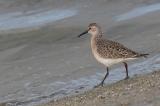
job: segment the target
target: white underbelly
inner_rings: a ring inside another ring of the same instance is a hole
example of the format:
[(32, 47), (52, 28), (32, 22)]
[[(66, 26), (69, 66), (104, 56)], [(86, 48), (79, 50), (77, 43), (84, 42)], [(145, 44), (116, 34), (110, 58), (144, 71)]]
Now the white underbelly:
[(94, 57), (95, 57), (97, 61), (103, 64), (108, 67), (114, 65), (114, 64), (118, 64), (118, 63), (127, 61), (137, 59), (135, 58), (125, 58), (111, 59), (103, 58), (96, 53), (94, 53)]

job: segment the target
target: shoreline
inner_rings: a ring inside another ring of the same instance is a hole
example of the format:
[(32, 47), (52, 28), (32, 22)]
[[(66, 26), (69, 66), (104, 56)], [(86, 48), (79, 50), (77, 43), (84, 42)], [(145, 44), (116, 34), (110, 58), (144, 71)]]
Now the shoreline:
[(139, 75), (129, 79), (130, 80), (122, 80), (116, 83), (108, 85), (108, 86), (101, 87), (87, 91), (82, 94), (80, 94), (73, 96), (65, 97), (61, 99), (56, 101), (52, 101), (46, 104), (38, 105), (39, 106), (151, 106), (149, 105), (155, 106), (159, 106), (160, 104), (160, 81), (159, 83), (160, 77), (160, 71), (155, 71), (155, 72), (144, 75)]
[[(127, 0), (113, 1), (105, 1), (101, 0), (99, 1), (93, 0), (92, 2), (88, 1), (81, 2), (81, 1), (68, 1), (63, 2), (47, 0), (33, 1), (31, 0), (27, 1), (23, 0), (20, 2), (17, 0), (11, 2), (3, 0), (0, 3), (2, 6), (0, 12), (4, 14), (9, 13), (20, 12), (20, 14), (13, 16), (14, 20), (18, 18), (32, 21), (31, 16), (35, 17), (40, 16), (39, 19), (46, 19), (46, 15), (53, 12), (49, 10), (64, 10), (69, 9), (77, 10), (77, 14), (69, 18), (47, 23), (43, 26), (39, 26), (30, 30), (25, 28), (18, 30), (9, 30), (12, 32), (5, 32), (1, 33), (0, 62), (1, 67), (0, 68), (1, 72), (0, 81), (0, 99), (1, 103), (8, 102), (8, 104), (16, 105), (29, 106), (45, 103), (60, 97), (65, 97), (72, 94), (78, 94), (91, 89), (98, 83), (106, 72), (105, 67), (97, 63), (92, 54), (90, 48), (90, 36), (88, 35), (80, 39), (76, 36), (86, 29), (88, 24), (92, 22), (99, 23), (104, 32), (104, 38), (116, 41), (135, 51), (142, 53), (147, 53), (151, 54), (148, 59), (132, 61), (130, 66), (129, 64), (130, 77), (151, 72), (160, 69), (160, 57), (159, 53), (160, 47), (160, 19), (159, 21), (160, 11), (152, 11), (159, 9), (156, 4), (160, 2), (156, 0), (146, 1), (148, 0), (134, 1)], [(106, 81), (106, 85), (116, 82), (124, 78), (124, 67), (121, 65), (113, 67), (109, 77)], [(138, 17), (133, 17), (128, 20), (116, 21), (117, 17), (126, 15), (129, 17), (137, 10), (144, 14)], [(151, 12), (141, 11), (147, 9), (143, 7), (147, 7)], [(19, 23), (25, 25), (26, 20)], [(9, 19), (9, 24), (13, 22)], [(8, 24), (3, 25), (7, 26)]]

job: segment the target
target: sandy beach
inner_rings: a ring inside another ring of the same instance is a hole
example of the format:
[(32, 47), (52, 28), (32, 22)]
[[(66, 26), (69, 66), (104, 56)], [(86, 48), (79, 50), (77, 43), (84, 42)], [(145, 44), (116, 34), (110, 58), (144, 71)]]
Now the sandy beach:
[[(16, 0), (12, 1), (6, 0), (0, 0), (0, 78), (0, 103), (2, 103), (13, 106), (32, 106), (46, 103), (68, 96), (69, 98), (62, 99), (62, 104), (58, 101), (54, 102), (53, 105), (61, 105), (68, 104), (75, 105), (75, 103), (81, 105), (81, 95), (83, 102), (89, 105), (92, 105), (92, 99), (100, 105), (107, 103), (111, 104), (114, 100), (115, 105), (134, 105), (133, 100), (136, 105), (145, 101), (140, 94), (144, 94), (147, 98), (146, 102), (149, 101), (154, 101), (150, 103), (158, 103), (158, 80), (159, 72), (153, 72), (160, 69), (160, 42), (160, 4), (159, 0), (98, 0), (100, 1), (94, 0), (76, 0), (72, 1), (68, 0), (63, 1), (55, 0)], [(124, 68), (121, 64), (111, 67), (110, 75), (105, 82), (106, 87), (97, 89), (92, 88), (99, 83), (106, 72), (105, 67), (97, 62), (92, 55), (90, 47), (90, 36), (87, 35), (77, 39), (77, 35), (84, 31), (90, 22), (95, 22), (101, 25), (105, 38), (119, 42), (123, 44), (127, 47), (141, 53), (149, 53), (148, 58), (142, 58), (136, 61), (128, 62), (130, 79), (126, 81), (121, 81), (125, 76)], [(156, 94), (151, 90), (148, 80), (156, 86), (152, 89), (157, 92)], [(140, 93), (140, 87), (147, 89)], [(125, 90), (121, 88), (131, 89), (133, 88), (133, 91)], [(134, 100), (134, 96), (141, 99), (139, 100)], [(142, 84), (143, 79), (148, 81), (146, 81)], [(78, 96), (69, 97), (72, 95), (76, 95)], [(152, 97), (157, 94), (156, 98)], [(114, 93), (110, 93), (113, 89)], [(129, 85), (132, 88), (127, 88)], [(133, 86), (135, 83), (135, 89)], [(109, 99), (110, 96), (113, 99)], [(130, 99), (124, 99), (128, 97)]]

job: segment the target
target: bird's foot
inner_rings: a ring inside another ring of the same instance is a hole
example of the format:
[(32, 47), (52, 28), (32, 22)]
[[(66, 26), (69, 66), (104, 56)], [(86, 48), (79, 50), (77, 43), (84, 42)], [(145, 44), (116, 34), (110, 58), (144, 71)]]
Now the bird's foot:
[(129, 76), (127, 76), (123, 79), (125, 80), (129, 79)]
[(102, 81), (101, 83), (95, 86), (94, 87), (94, 88), (103, 87), (104, 85), (104, 83)]

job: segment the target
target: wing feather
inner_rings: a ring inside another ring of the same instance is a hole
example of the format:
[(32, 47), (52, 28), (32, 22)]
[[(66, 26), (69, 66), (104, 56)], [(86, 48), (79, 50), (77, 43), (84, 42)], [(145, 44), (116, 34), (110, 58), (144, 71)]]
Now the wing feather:
[(132, 49), (129, 49), (121, 44), (120, 43), (109, 40), (101, 39), (97, 39), (96, 46), (97, 44), (97, 51), (100, 56), (104, 58), (135, 58), (139, 56), (140, 54), (136, 52), (131, 50)]

